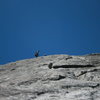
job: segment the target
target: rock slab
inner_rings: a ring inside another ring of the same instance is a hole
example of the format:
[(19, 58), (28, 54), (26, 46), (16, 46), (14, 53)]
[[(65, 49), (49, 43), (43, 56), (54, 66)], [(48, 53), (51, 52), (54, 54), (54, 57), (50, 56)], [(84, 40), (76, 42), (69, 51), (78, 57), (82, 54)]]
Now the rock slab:
[(88, 55), (79, 56), (61, 55), (55, 55), (43, 56), (35, 58), (18, 61), (0, 66), (0, 100), (100, 100), (100, 54), (90, 54)]

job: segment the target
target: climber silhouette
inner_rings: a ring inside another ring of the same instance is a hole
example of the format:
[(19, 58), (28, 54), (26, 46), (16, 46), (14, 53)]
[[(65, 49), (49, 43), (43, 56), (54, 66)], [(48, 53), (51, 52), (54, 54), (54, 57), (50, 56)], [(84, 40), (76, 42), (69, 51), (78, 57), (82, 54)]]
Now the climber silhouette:
[(37, 50), (34, 54), (35, 57), (38, 57), (39, 55), (39, 50)]

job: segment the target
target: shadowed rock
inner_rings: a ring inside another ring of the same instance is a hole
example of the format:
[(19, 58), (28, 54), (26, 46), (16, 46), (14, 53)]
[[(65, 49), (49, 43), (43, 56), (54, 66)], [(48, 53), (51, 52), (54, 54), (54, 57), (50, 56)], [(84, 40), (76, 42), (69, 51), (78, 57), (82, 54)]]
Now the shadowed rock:
[(51, 69), (53, 65), (53, 63), (49, 63), (48, 68)]

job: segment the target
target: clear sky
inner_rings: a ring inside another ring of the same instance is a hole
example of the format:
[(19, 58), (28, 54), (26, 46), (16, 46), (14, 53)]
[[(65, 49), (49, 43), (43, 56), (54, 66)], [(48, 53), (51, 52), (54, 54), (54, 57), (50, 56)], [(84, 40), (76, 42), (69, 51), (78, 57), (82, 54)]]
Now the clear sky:
[(40, 54), (42, 57), (45, 53), (46, 55), (59, 54), (80, 55), (91, 53), (100, 53), (100, 0), (0, 0), (0, 64), (4, 64), (10, 62), (34, 57), (34, 51), (39, 50), (40, 50)]

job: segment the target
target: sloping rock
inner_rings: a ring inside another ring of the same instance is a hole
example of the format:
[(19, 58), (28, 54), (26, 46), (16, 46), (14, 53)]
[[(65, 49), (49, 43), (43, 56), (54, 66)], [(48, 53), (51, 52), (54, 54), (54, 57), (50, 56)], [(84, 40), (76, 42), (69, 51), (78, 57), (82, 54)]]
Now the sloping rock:
[(88, 54), (90, 55), (79, 56), (59, 55), (55, 55), (38, 57), (33, 59), (29, 59), (18, 61), (0, 66), (0, 100), (100, 100), (100, 54)]

